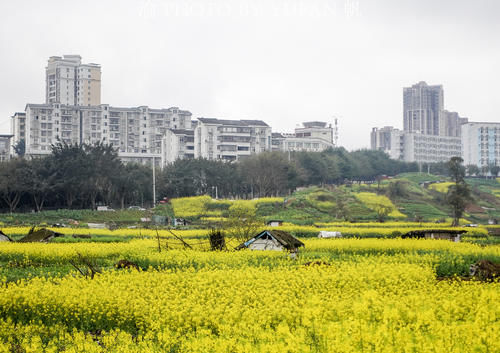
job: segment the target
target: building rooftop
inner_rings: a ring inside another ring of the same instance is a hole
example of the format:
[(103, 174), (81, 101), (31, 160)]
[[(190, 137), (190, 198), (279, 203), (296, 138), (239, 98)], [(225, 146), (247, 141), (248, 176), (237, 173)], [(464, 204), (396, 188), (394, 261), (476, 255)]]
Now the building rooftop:
[(324, 128), (328, 125), (327, 124), (326, 122), (314, 121), (310, 121), (312, 122), (304, 122), (303, 125), (306, 128), (311, 128), (315, 127), (320, 128)]
[(231, 120), (227, 119), (209, 118), (198, 118), (199, 121), (206, 124), (228, 125), (239, 126), (263, 126), (268, 127), (269, 125), (268, 124), (261, 120)]
[(187, 135), (194, 136), (194, 130), (180, 129), (168, 129), (171, 131), (175, 134), (178, 135)]

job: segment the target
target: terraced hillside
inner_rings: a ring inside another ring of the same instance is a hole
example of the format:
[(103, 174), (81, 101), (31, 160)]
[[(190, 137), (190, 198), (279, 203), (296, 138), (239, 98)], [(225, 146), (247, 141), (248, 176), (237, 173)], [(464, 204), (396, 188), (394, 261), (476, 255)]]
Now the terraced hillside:
[[(280, 220), (291, 223), (304, 225), (324, 222), (343, 221), (387, 221), (391, 220), (408, 221), (448, 221), (450, 213), (446, 200), (446, 193), (451, 182), (443, 177), (421, 173), (407, 173), (371, 184), (352, 184), (339, 186), (313, 187), (302, 189), (287, 197), (261, 199), (257, 201), (237, 201), (255, 209), (256, 215), (268, 220)], [(466, 181), (471, 187), (473, 199), (467, 207), (463, 223), (479, 223), (486, 224), (490, 220), (500, 220), (500, 181), (493, 179), (481, 179), (471, 178)], [(230, 208), (236, 201), (222, 200), (213, 200), (207, 196), (202, 197), (178, 199), (172, 201), (173, 211), (177, 217), (186, 218), (195, 223), (211, 223), (228, 217)]]

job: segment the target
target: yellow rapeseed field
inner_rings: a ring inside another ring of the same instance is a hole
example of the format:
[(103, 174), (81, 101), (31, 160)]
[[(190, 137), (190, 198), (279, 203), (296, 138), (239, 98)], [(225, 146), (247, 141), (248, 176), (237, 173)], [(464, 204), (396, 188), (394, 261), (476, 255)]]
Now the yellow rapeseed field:
[(439, 192), (443, 193), (447, 193), (450, 186), (454, 184), (453, 182), (444, 182), (440, 183), (433, 183), (428, 187)]
[(222, 212), (220, 209), (208, 209), (210, 204), (215, 206), (224, 204), (228, 208), (235, 203), (241, 204), (253, 208), (261, 204), (273, 204), (278, 203), (283, 204), (284, 198), (280, 197), (268, 197), (249, 200), (215, 200), (206, 194), (202, 196), (188, 197), (172, 199), (171, 202), (176, 217), (186, 218), (193, 217), (199, 217), (203, 216), (210, 217), (217, 217), (221, 216)]
[[(460, 280), (437, 280), (435, 265), (444, 255), (456, 262), (471, 257), (499, 258), (500, 246), (481, 247), (471, 244), (432, 240), (374, 239), (305, 239), (305, 249), (296, 261), (283, 252), (208, 252), (185, 250), (156, 251), (154, 239), (138, 240), (126, 243), (30, 244), (0, 243), (0, 260), (10, 257), (24, 258), (28, 261), (51, 261), (63, 263), (78, 253), (95, 258), (116, 257), (161, 264), (145, 271), (105, 269), (91, 281), (74, 272), (64, 277), (50, 275), (12, 282), (0, 279), (0, 352), (306, 352), (500, 352), (500, 284)], [(308, 266), (307, 262), (317, 259), (330, 265)]]
[(395, 206), (389, 198), (383, 195), (378, 195), (374, 193), (368, 192), (361, 192), (353, 194), (357, 198), (370, 209), (375, 210), (381, 205), (389, 207), (392, 210), (389, 214), (390, 217), (399, 218), (406, 218), (406, 216), (397, 210)]

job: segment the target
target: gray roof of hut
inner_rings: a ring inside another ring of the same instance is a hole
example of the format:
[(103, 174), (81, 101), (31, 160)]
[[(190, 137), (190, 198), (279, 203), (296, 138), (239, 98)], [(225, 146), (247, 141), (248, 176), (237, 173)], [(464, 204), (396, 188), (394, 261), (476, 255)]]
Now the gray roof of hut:
[(33, 227), (26, 236), (20, 239), (19, 242), (47, 242), (54, 238), (55, 237), (63, 236), (63, 234), (61, 233), (55, 232), (45, 228), (41, 228), (41, 229), (35, 231), (34, 227)]
[(306, 246), (302, 242), (292, 235), (291, 234), (281, 230), (265, 230), (243, 243), (239, 245), (236, 249), (240, 249), (248, 247), (251, 243), (251, 241), (258, 238), (266, 233), (270, 235), (275, 239), (285, 248), (289, 250), (298, 248), (299, 247)]
[(0, 230), (0, 240), (1, 242), (3, 238), (3, 241), (12, 241), (12, 239), (7, 235)]

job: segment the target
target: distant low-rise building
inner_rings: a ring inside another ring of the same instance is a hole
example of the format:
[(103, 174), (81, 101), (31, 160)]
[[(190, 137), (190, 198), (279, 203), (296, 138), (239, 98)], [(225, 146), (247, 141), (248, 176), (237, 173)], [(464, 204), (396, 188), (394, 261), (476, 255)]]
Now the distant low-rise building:
[(472, 164), (476, 165), (479, 167), (496, 166), (500, 166), (500, 123), (488, 122), (469, 122), (461, 126), (462, 139), (463, 143), (462, 150), (462, 154), (465, 165)]
[(334, 140), (334, 128), (325, 122), (312, 121), (314, 122), (304, 122), (301, 127), (297, 127), (294, 133), (272, 133), (272, 150), (285, 152), (290, 151), (298, 151), (319, 152), (331, 147), (335, 147)]
[(461, 138), (457, 137), (430, 135), (426, 135), (418, 133), (404, 133), (403, 160), (408, 162), (427, 163), (431, 163), (444, 162), (449, 160), (453, 157), (461, 157)]
[(0, 134), (0, 162), (6, 161), (10, 159), (11, 155), (11, 140), (13, 136), (14, 135), (6, 134)]
[[(11, 118), (11, 126), (12, 140), (13, 144), (25, 139), (26, 137), (26, 116), (25, 112), (16, 112)], [(12, 146), (11, 148), (11, 155), (15, 155), (15, 152)]]
[(390, 158), (408, 162), (427, 163), (431, 163), (447, 161), (452, 157), (461, 156), (461, 137), (429, 135), (418, 133), (412, 133), (406, 132), (390, 127), (373, 128), (371, 135), (371, 149), (380, 150), (386, 152)]
[(195, 158), (205, 158), (211, 160), (218, 160), (235, 161), (249, 156), (258, 153), (271, 150), (271, 127), (262, 120), (231, 120), (211, 118), (199, 118), (197, 126), (194, 133), (195, 149)]
[(161, 159), (162, 163), (160, 164), (163, 166), (174, 162), (178, 159), (190, 159), (194, 158), (194, 148), (195, 144), (194, 139), (194, 130), (180, 129), (167, 129), (162, 140)]
[(404, 136), (405, 134), (402, 130), (396, 129), (391, 126), (387, 126), (383, 128), (373, 128), (371, 134), (371, 149), (383, 151), (387, 153), (392, 159), (401, 160), (404, 158)]

